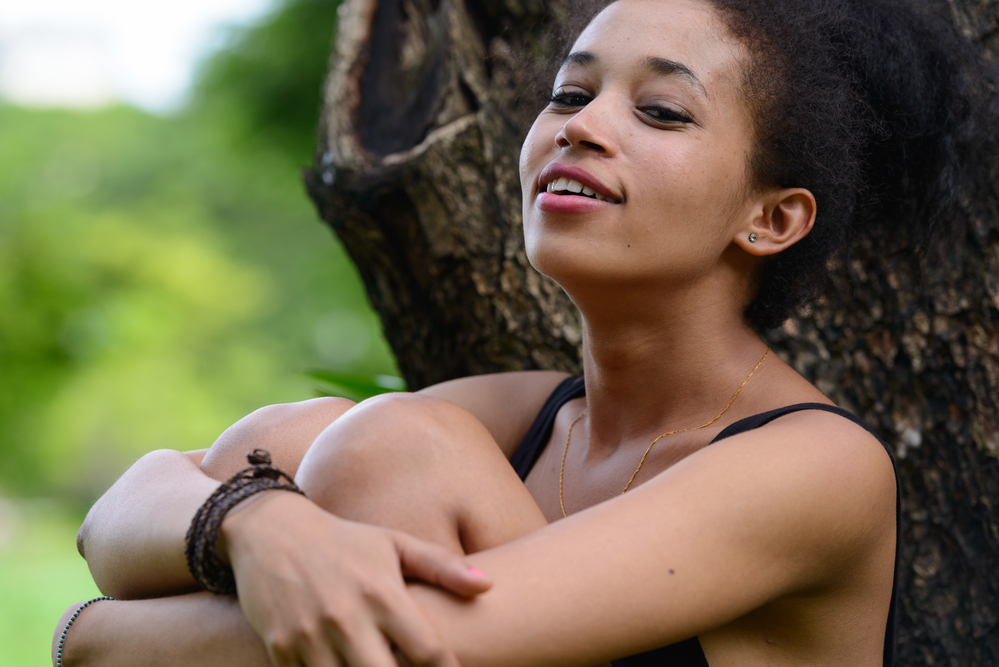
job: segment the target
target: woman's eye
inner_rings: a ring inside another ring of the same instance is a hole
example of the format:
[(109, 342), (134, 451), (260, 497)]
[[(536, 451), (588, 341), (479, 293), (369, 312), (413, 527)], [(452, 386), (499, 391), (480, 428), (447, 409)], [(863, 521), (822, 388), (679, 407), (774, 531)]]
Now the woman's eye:
[(659, 123), (691, 123), (692, 119), (685, 114), (668, 108), (656, 106), (639, 107), (639, 110), (651, 119)]
[(546, 96), (549, 102), (554, 105), (561, 107), (575, 108), (585, 106), (592, 98), (579, 92), (556, 92)]

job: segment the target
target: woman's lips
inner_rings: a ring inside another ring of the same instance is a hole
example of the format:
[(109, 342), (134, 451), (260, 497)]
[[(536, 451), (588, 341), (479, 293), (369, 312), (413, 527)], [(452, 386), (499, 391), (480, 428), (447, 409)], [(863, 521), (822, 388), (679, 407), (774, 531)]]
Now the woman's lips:
[(536, 204), (540, 210), (552, 213), (588, 213), (603, 210), (617, 205), (609, 201), (601, 200), (580, 195), (564, 194), (560, 195), (546, 192), (538, 193)]

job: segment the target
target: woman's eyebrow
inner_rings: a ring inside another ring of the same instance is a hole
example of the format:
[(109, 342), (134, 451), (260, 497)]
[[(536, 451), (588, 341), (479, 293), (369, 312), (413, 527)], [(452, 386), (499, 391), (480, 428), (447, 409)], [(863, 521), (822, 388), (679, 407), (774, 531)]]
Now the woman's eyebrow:
[(663, 76), (673, 76), (679, 74), (690, 81), (707, 97), (707, 92), (700, 80), (691, 69), (681, 63), (664, 58), (656, 57), (647, 57), (644, 62), (644, 67), (654, 75)]
[[(674, 76), (678, 74), (687, 79), (692, 83), (707, 97), (707, 92), (701, 81), (689, 67), (679, 62), (660, 57), (650, 56), (644, 60), (643, 65), (646, 70), (657, 76)], [(598, 61), (598, 57), (594, 53), (586, 51), (580, 51), (569, 54), (564, 60), (560, 69), (573, 65), (588, 66)]]
[(564, 60), (561, 67), (564, 67), (571, 64), (580, 65), (588, 65), (597, 61), (597, 56), (591, 52), (584, 51), (570, 53)]

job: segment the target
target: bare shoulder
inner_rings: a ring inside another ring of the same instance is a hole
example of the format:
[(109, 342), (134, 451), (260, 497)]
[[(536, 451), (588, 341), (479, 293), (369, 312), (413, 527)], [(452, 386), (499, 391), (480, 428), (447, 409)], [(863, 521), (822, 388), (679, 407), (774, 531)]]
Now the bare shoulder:
[(890, 486), (894, 491), (895, 477), (891, 457), (882, 442), (866, 428), (842, 415), (818, 409), (808, 409), (785, 415), (756, 430), (738, 436), (772, 450), (772, 454), (779, 454), (773, 465), (780, 466), (785, 460), (790, 467), (799, 463), (815, 470), (831, 481), (843, 476), (843, 482), (854, 483), (878, 480), (890, 482)]
[(778, 418), (762, 427), (720, 441), (689, 458), (703, 457), (703, 462), (689, 461), (728, 483), (730, 492), (750, 494), (763, 502), (758, 516), (775, 526), (782, 525), (794, 534), (799, 548), (811, 547), (834, 558), (833, 544), (842, 547), (839, 556), (861, 553), (887, 537), (894, 539), (896, 480), (891, 457), (878, 439), (864, 427), (840, 415), (820, 410), (804, 410)]
[(570, 374), (553, 371), (522, 371), (473, 376), (449, 381), (423, 389), (419, 393), (450, 401), (469, 411), (485, 425), (508, 458), (512, 455), (530, 427), (549, 395)]

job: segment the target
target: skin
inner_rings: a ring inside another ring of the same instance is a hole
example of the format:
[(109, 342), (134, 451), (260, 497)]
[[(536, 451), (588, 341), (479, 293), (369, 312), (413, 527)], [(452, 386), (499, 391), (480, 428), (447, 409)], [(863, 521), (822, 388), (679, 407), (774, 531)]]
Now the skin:
[[(824, 411), (800, 412), (706, 447), (721, 429), (743, 417), (785, 405), (827, 399), (771, 353), (721, 418), (701, 430), (725, 405), (767, 348), (742, 318), (759, 261), (801, 240), (815, 220), (815, 200), (805, 189), (749, 189), (745, 171), (752, 137), (739, 76), (744, 50), (726, 32), (709, 5), (693, 0), (621, 0), (604, 11), (580, 36), (555, 85), (555, 102), (539, 116), (524, 145), (521, 163), (527, 249), (533, 265), (563, 285), (582, 313), (587, 396), (562, 407), (549, 445), (523, 485), (506, 463), (553, 387), (566, 376), (555, 373), (517, 373), (455, 380), (414, 395), (385, 396), (357, 405), (331, 399), (265, 409), (236, 424), (206, 453), (155, 452), (138, 463), (95, 505), (81, 531), (81, 542), (98, 585), (117, 598), (178, 594), (193, 588), (182, 554), (183, 534), (194, 511), (254, 445), (268, 448), (309, 494), (264, 493), (239, 505), (225, 520), (219, 545), (236, 572), (240, 604), (203, 594), (95, 605), (75, 623), (68, 656), (78, 664), (149, 664), (150, 656), (166, 665), (393, 665), (399, 660), (431, 665), (595, 665), (697, 635), (712, 667), (735, 665), (880, 665), (895, 547), (895, 483), (890, 459), (864, 429)], [(602, 203), (545, 193), (547, 169), (581, 169), (613, 199)], [(656, 443), (627, 494), (620, 492), (651, 441), (664, 432), (687, 428)], [(564, 454), (564, 499), (569, 518), (562, 519), (557, 482)]]

